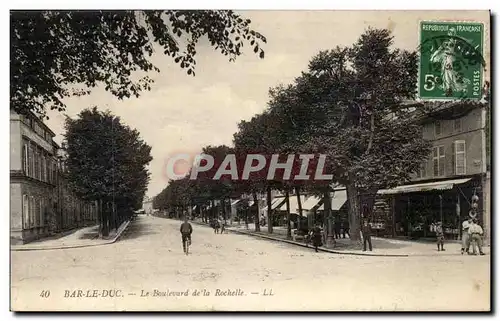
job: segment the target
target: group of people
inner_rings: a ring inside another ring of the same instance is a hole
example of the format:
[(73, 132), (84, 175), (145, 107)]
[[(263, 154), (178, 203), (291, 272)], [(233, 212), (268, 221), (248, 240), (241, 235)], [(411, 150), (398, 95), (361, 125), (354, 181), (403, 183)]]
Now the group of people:
[(213, 219), (210, 224), (213, 229), (215, 234), (221, 234), (225, 232), (225, 224), (221, 217), (217, 219)]
[(462, 245), (461, 252), (463, 256), (464, 253), (470, 254), (470, 247), (472, 244), (473, 251), (472, 255), (477, 255), (476, 246), (478, 249), (480, 255), (485, 255), (482, 249), (482, 244), (483, 240), (482, 239), (484, 231), (483, 231), (482, 227), (478, 224), (477, 219), (470, 218), (462, 223)]

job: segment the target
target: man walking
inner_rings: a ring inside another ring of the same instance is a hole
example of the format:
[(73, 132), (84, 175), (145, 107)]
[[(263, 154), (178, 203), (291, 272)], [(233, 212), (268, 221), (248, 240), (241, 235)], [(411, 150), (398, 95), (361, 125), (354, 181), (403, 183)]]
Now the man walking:
[(464, 252), (469, 253), (470, 245), (469, 229), (471, 224), (472, 224), (472, 218), (470, 217), (462, 223), (462, 244), (461, 253), (463, 256)]
[(371, 239), (372, 231), (371, 225), (369, 224), (368, 220), (365, 220), (362, 228), (363, 246), (363, 251), (366, 251), (367, 249), (367, 242), (369, 246), (369, 250), (372, 251), (372, 243)]
[(470, 240), (472, 243), (473, 251), (473, 255), (477, 255), (476, 248), (476, 244), (480, 252), (478, 253), (481, 255), (485, 255), (483, 251), (482, 250), (482, 239), (483, 231), (482, 227), (478, 224), (477, 223), (477, 219), (474, 219), (472, 223), (469, 228), (469, 232)]
[(444, 246), (444, 233), (441, 220), (438, 223), (437, 221), (436, 229), (437, 243), (438, 251), (445, 251)]

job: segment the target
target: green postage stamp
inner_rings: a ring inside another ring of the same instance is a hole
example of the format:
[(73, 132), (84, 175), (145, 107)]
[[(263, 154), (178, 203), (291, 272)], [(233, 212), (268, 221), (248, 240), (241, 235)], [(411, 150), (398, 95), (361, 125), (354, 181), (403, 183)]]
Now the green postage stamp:
[(424, 99), (481, 99), (482, 95), (483, 67), (485, 63), (483, 57), (483, 38), (484, 28), (483, 23), (421, 21), (420, 26), (420, 54), (419, 77), (419, 98)]

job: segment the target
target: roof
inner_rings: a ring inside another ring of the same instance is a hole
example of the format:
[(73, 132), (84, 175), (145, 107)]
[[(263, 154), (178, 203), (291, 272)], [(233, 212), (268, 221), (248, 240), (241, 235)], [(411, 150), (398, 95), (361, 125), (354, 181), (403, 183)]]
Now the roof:
[(408, 185), (398, 186), (394, 188), (388, 189), (383, 189), (378, 191), (378, 194), (396, 194), (407, 193), (428, 191), (435, 190), (448, 190), (452, 189), (455, 185), (459, 185), (468, 182), (472, 178), (466, 178), (464, 179), (458, 179), (442, 181), (426, 183)]

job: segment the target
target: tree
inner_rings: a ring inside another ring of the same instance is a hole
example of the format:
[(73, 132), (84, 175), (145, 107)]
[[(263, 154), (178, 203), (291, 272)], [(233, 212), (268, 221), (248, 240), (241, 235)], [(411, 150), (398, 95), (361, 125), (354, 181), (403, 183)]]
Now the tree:
[(102, 83), (106, 90), (121, 99), (139, 95), (142, 90), (150, 90), (152, 79), (147, 75), (137, 79), (137, 72), (161, 71), (149, 61), (153, 53), (155, 44), (159, 45), (164, 54), (169, 56), (190, 75), (195, 76), (196, 56), (196, 45), (200, 39), (207, 38), (211, 46), (233, 61), (241, 54), (244, 44), (248, 43), (260, 58), (265, 58), (262, 46), (267, 40), (264, 36), (250, 28), (251, 21), (231, 11), (223, 10), (207, 10), (187, 11), (183, 10), (151, 11), (11, 11), (10, 17), (11, 33), (11, 62), (10, 69), (11, 91), (11, 108), (20, 113), (31, 111), (44, 115), (47, 107), (61, 111), (65, 110), (64, 97), (89, 94), (91, 89)]
[(323, 51), (311, 59), (308, 69), (286, 91), (282, 89), (280, 95), (288, 95), (293, 102), (286, 111), (289, 124), (293, 129), (295, 134), (290, 136), (291, 143), (295, 146), (302, 146), (301, 150), (315, 150), (327, 155), (329, 173), (334, 173), (334, 181), (346, 186), (352, 241), (359, 241), (361, 202), (365, 203), (369, 209), (373, 209), (373, 201), (378, 189), (396, 186), (410, 180), (410, 175), (418, 170), (423, 160), (427, 158), (430, 152), (430, 144), (423, 139), (420, 126), (416, 120), (415, 113), (405, 105), (405, 101), (415, 98), (417, 79), (417, 57), (416, 53), (391, 48), (393, 39), (388, 30), (368, 29), (352, 47)]
[(141, 207), (149, 179), (149, 173), (146, 168), (147, 164), (153, 159), (150, 154), (151, 148), (140, 137), (139, 132), (121, 123), (120, 118), (113, 115), (109, 112), (99, 112), (96, 107), (92, 109), (85, 109), (79, 114), (77, 119), (66, 118), (66, 131), (65, 136), (67, 157), (66, 162), (68, 171), (67, 178), (75, 193), (84, 199), (102, 202), (104, 210), (102, 214), (101, 226), (103, 235), (107, 237), (108, 227), (117, 228), (121, 222), (132, 215), (133, 211)]

